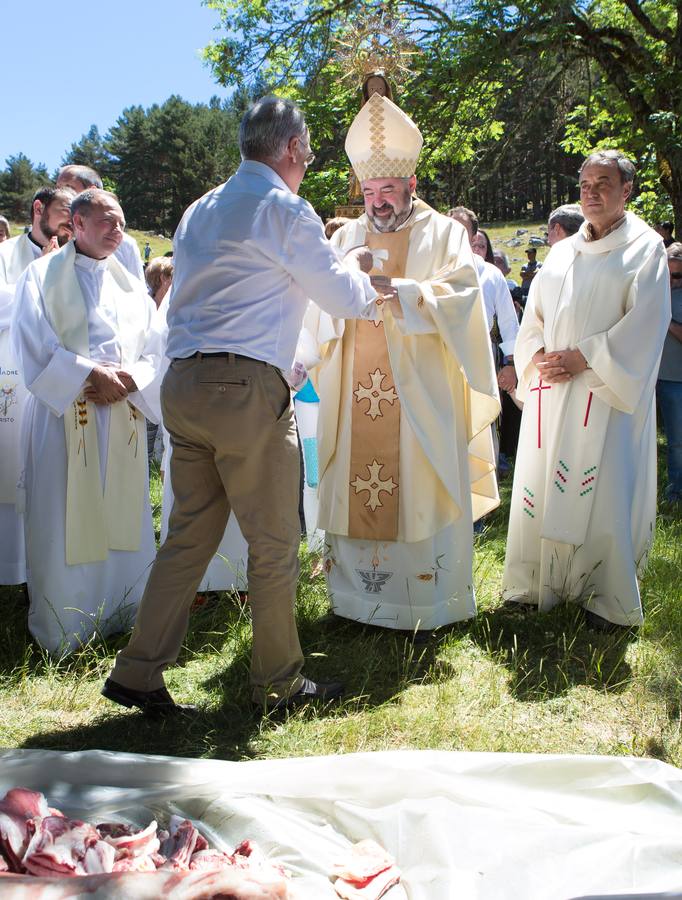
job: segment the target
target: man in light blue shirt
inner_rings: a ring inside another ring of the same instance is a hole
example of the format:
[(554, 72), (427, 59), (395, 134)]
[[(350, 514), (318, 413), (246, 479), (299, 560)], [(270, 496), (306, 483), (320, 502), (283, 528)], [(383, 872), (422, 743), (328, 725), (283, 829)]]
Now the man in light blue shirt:
[(315, 683), (301, 674), (303, 659), (294, 618), (300, 527), (298, 516), (299, 456), (290, 390), (281, 373), (292, 368), (303, 315), (309, 298), (335, 317), (376, 317), (376, 295), (365, 272), (373, 265), (366, 248), (354, 249), (342, 259), (326, 240), (319, 216), (297, 193), (313, 154), (303, 114), (291, 101), (266, 96), (245, 114), (240, 131), (241, 166), (232, 178), (194, 203), (185, 213), (174, 238), (174, 280), (169, 304), (167, 356), (172, 360), (162, 388), (163, 419), (172, 441), (171, 479), (175, 498), (167, 537), (152, 568), (129, 645), (120, 652), (102, 694), (121, 705), (139, 707), (148, 715), (163, 715), (187, 708), (175, 703), (163, 684), (163, 670), (176, 660), (187, 630), (190, 607), (208, 562), (214, 554), (233, 508), (249, 547), (248, 578), (253, 630), (251, 677), (254, 702), (267, 709), (298, 705), (316, 698), (335, 699), (343, 692), (341, 683)]

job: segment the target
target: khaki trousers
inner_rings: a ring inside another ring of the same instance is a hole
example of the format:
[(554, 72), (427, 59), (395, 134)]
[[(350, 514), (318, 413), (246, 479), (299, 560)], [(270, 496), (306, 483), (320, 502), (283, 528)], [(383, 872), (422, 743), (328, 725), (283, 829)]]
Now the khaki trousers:
[(297, 438), (290, 392), (279, 371), (270, 365), (231, 354), (174, 360), (164, 379), (161, 396), (164, 423), (171, 436), (172, 452), (170, 474), (175, 501), (170, 517), (168, 535), (153, 565), (128, 646), (118, 654), (111, 678), (129, 688), (147, 691), (163, 686), (163, 670), (176, 661), (188, 627), (190, 609), (200, 581), (222, 538), (232, 508), (248, 544), (248, 590), (253, 629), (251, 673), (254, 700), (263, 704), (265, 697), (287, 696), (300, 688), (303, 659), (294, 618), (300, 536), (298, 509), (300, 471)]

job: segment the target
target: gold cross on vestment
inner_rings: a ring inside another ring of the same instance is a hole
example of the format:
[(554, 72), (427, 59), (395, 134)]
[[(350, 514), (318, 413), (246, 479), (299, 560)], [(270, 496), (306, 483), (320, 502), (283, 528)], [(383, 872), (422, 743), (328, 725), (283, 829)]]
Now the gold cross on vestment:
[(393, 387), (391, 387), (386, 390), (382, 389), (381, 385), (383, 380), (388, 376), (377, 368), (374, 372), (370, 374), (371, 383), (369, 387), (365, 387), (360, 381), (358, 388), (354, 391), (354, 395), (358, 403), (365, 399), (370, 401), (369, 409), (364, 413), (370, 416), (373, 420), (384, 414), (381, 412), (380, 405), (382, 400), (386, 401), (392, 405), (398, 397)]
[(369, 496), (365, 506), (374, 511), (379, 507), (383, 506), (379, 497), (380, 492), (385, 492), (391, 495), (398, 486), (390, 477), (384, 481), (380, 477), (380, 473), (384, 466), (374, 459), (372, 464), (367, 466), (369, 473), (369, 479), (363, 479), (358, 476), (350, 485), (355, 488), (356, 494), (365, 491), (369, 492)]

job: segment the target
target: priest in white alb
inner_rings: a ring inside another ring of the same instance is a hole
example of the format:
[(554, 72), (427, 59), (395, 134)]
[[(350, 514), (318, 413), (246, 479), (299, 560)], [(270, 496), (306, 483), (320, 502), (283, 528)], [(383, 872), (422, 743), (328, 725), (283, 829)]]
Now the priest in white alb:
[(515, 360), (519, 382), (517, 393), (524, 405), (515, 473), (503, 584), (504, 600), (548, 609), (562, 601), (582, 604), (589, 626), (606, 631), (639, 625), (643, 618), (637, 579), (652, 540), (656, 508), (656, 433), (654, 392), (659, 361), (671, 313), (666, 256), (661, 238), (637, 216), (624, 210), (636, 175), (633, 164), (617, 151), (598, 151), (587, 158), (580, 171), (581, 203), (585, 221), (577, 234), (554, 245), (533, 283), (516, 343)]
[(320, 497), (318, 526), (326, 531), (325, 567), (332, 610), (339, 616), (392, 629), (425, 630), (468, 618), (476, 614), (472, 567), (472, 521), (498, 506), (498, 499), (490, 425), (499, 413), (499, 400), (484, 306), (467, 235), (461, 224), (438, 213), (414, 196), (416, 166), (423, 140), (415, 124), (387, 98), (374, 93), (360, 111), (348, 133), (345, 147), (364, 194), (365, 214), (336, 231), (331, 242), (341, 250), (366, 244), (374, 255), (373, 284), (386, 298), (378, 322), (343, 321), (311, 308), (306, 326), (317, 342), (321, 359), (316, 378), (321, 401), (318, 434)]
[(108, 192), (93, 189), (76, 196), (71, 207), (75, 239), (61, 250), (31, 264), (18, 283), (11, 330), (12, 343), (31, 396), (27, 402), (23, 430), (26, 548), (29, 573), (29, 629), (38, 642), (50, 652), (65, 652), (97, 635), (124, 630), (132, 622), (155, 551), (148, 487), (145, 415), (151, 415), (142, 393), (152, 383), (159, 366), (160, 336), (153, 327), (154, 305), (141, 282), (129, 274), (112, 256), (122, 237), (125, 220), (116, 198)]
[(26, 582), (26, 571), (23, 517), (16, 510), (17, 485), (20, 473), (20, 432), (26, 393), (22, 376), (10, 345), (9, 328), (14, 307), (16, 283), (27, 266), (42, 255), (52, 252), (71, 238), (70, 203), (75, 194), (68, 188), (45, 187), (35, 193), (31, 203), (31, 227), (29, 231), (0, 244), (0, 585), (20, 584)]

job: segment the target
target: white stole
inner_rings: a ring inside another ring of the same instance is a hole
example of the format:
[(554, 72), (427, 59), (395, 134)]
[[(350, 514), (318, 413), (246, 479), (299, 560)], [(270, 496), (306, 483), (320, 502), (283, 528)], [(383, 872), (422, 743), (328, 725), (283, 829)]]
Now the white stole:
[[(143, 501), (147, 460), (144, 417), (126, 400), (111, 404), (105, 485), (102, 490), (95, 406), (81, 394), (64, 416), (68, 466), (65, 535), (66, 564), (73, 565), (106, 560), (109, 550), (137, 551), (140, 547)], [(50, 323), (66, 349), (85, 357), (90, 354), (86, 304), (74, 269), (75, 245), (71, 242), (52, 257), (46, 268), (43, 289), (45, 308)], [(124, 269), (113, 257), (108, 257), (108, 269), (120, 289), (134, 296), (116, 304), (122, 350), (121, 368), (131, 366), (140, 356), (144, 343), (144, 304), (135, 302), (133, 285)]]
[(17, 282), (25, 270), (36, 258), (35, 254), (32, 249), (30, 239), (25, 233), (19, 237), (16, 241), (10, 257), (7, 263), (5, 273), (5, 279), (8, 284), (13, 284)]

